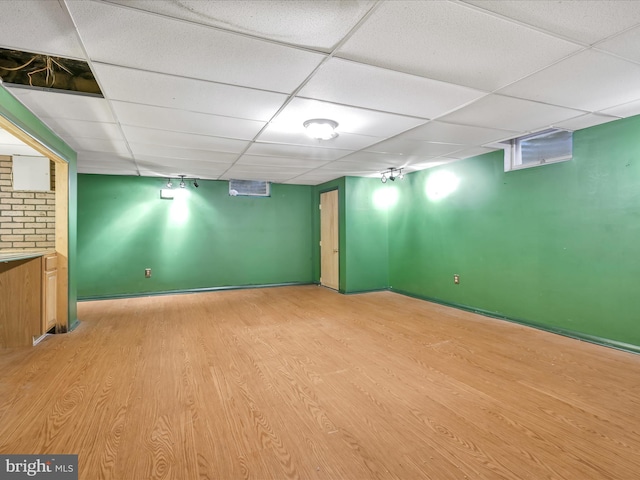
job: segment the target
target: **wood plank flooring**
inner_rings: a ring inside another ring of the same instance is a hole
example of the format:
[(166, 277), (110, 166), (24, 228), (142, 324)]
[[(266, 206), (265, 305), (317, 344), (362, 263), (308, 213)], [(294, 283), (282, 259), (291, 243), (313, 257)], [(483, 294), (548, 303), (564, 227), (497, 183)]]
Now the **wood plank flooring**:
[(379, 479), (637, 479), (640, 474), (640, 357), (520, 326), (385, 292), (345, 296), (315, 285), (89, 302), (79, 304), (80, 326), (70, 334), (51, 336), (34, 348), (0, 350), (0, 453), (79, 453), (79, 478), (84, 479)]

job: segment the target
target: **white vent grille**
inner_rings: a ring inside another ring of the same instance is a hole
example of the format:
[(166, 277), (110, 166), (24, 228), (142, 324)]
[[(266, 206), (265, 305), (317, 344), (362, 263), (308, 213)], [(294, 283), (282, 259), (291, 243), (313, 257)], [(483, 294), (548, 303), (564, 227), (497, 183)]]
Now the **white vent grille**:
[(270, 183), (266, 181), (244, 180), (237, 180), (231, 179), (229, 182), (229, 196), (262, 196), (266, 197), (270, 196)]

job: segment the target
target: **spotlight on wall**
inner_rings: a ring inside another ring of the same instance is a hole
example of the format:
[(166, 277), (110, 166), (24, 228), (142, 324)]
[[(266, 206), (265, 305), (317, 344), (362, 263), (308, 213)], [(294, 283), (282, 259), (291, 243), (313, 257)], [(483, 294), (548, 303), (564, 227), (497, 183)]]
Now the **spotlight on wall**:
[(198, 179), (194, 179), (193, 184), (194, 187), (197, 188), (199, 187)]
[(404, 176), (403, 169), (391, 167), (385, 171), (381, 173), (381, 183), (385, 183), (389, 180), (394, 181), (397, 179), (403, 180)]
[(321, 140), (327, 140), (332, 139), (338, 136), (338, 134), (335, 130), (339, 123), (329, 119), (311, 119), (304, 122), (303, 125), (306, 129), (307, 135), (314, 139)]
[(167, 181), (166, 187), (170, 189), (173, 185), (171, 180), (170, 177)]
[(186, 185), (184, 181), (184, 177), (185, 177), (184, 175), (180, 175), (181, 180), (179, 185), (181, 189), (186, 187)]

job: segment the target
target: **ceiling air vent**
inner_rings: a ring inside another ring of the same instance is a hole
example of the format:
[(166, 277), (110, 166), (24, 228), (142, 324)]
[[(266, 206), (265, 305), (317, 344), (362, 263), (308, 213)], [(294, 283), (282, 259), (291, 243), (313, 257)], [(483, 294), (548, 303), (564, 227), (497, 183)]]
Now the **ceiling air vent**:
[(266, 181), (244, 180), (237, 180), (231, 179), (229, 182), (229, 196), (257, 196), (270, 197), (270, 183)]

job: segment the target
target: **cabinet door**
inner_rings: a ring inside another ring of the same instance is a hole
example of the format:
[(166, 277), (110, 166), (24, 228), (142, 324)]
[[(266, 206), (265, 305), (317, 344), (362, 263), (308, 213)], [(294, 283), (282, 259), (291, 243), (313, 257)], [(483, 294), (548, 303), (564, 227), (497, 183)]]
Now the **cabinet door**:
[(52, 270), (54, 271), (45, 272), (44, 277), (44, 288), (43, 317), (43, 334), (56, 325), (56, 306), (57, 274), (57, 270)]

